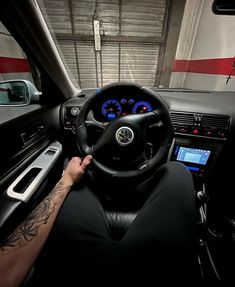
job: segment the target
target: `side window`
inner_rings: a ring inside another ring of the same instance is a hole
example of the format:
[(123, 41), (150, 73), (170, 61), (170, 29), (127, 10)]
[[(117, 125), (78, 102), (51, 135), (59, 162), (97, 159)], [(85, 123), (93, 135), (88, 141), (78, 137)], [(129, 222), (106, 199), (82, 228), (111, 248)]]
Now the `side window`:
[(27, 56), (13, 37), (6, 28), (0, 21), (0, 96), (0, 124), (35, 109), (39, 108), (41, 90), (40, 85), (40, 73)]

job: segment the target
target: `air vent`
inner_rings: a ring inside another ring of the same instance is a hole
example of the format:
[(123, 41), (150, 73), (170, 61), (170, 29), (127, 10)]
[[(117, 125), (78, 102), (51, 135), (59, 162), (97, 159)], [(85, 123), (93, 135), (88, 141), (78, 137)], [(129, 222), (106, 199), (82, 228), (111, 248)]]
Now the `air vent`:
[(202, 119), (201, 122), (203, 127), (212, 127), (217, 128), (228, 129), (229, 127), (229, 117), (225, 116), (221, 116), (207, 115), (202, 115)]
[(185, 125), (193, 125), (194, 121), (194, 114), (187, 113), (183, 113), (171, 112), (171, 117), (172, 121), (174, 124)]
[(171, 112), (171, 117), (174, 127), (175, 134), (194, 136), (200, 137), (213, 138), (223, 140), (227, 139), (229, 128), (230, 123), (230, 119), (228, 116), (220, 115), (203, 114), (193, 113)]

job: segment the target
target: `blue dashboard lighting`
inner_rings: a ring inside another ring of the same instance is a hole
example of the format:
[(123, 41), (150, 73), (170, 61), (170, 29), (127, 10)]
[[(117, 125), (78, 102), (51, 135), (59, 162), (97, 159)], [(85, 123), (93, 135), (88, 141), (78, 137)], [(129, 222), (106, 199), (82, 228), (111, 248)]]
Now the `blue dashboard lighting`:
[(198, 171), (201, 169), (198, 167), (190, 166), (186, 165), (187, 169), (191, 171)]
[(102, 112), (102, 113), (105, 117), (109, 119), (113, 119), (121, 115), (122, 111), (122, 107), (118, 100), (114, 99), (111, 99), (104, 101), (101, 108)]
[(176, 146), (174, 154), (175, 154), (176, 157), (177, 155), (179, 150), (179, 146)]
[(132, 113), (138, 113), (149, 112), (153, 110), (153, 109), (150, 103), (145, 101), (140, 101), (136, 102), (132, 109)]
[(112, 113), (108, 114), (107, 113), (107, 117), (108, 119), (112, 119), (116, 118), (116, 115)]

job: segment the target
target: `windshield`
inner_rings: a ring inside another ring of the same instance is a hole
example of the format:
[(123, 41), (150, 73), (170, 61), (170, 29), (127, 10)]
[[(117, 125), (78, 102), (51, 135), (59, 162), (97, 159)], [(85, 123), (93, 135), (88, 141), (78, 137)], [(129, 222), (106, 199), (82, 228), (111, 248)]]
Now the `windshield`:
[(69, 75), (75, 86), (83, 89), (101, 87), (112, 82), (127, 81), (135, 82), (149, 87), (194, 89), (220, 91), (235, 91), (234, 70), (235, 64), (234, 60), (235, 50), (233, 38), (235, 29), (234, 16), (214, 15), (211, 10), (212, 0), (202, 1), (180, 0), (182, 1), (159, 0), (38, 0), (39, 5), (67, 69)]

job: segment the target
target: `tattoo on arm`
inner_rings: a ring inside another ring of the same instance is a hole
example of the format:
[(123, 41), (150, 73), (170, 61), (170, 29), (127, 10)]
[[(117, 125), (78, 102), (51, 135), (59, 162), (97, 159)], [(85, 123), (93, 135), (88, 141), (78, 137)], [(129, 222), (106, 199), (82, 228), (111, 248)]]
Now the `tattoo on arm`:
[[(29, 242), (33, 240), (38, 234), (39, 229), (42, 225), (47, 223), (51, 215), (55, 210), (56, 205), (58, 204), (65, 195), (65, 193), (70, 187), (65, 186), (61, 180), (46, 198), (29, 214), (26, 218), (16, 229), (3, 243), (0, 243), (0, 251), (4, 252), (8, 249), (15, 246), (23, 247)], [(54, 198), (57, 197), (57, 199)]]

